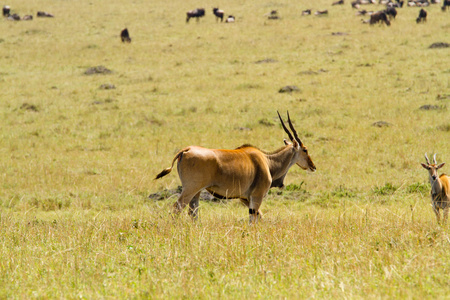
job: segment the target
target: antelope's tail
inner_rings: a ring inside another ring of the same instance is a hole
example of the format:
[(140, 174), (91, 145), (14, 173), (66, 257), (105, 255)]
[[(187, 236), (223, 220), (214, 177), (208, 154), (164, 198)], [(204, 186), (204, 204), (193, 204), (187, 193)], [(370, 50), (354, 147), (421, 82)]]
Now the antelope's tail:
[(155, 176), (154, 180), (156, 180), (165, 176), (171, 172), (173, 168), (173, 166), (176, 160), (179, 159), (181, 160), (182, 154), (188, 149), (184, 149), (180, 151), (179, 151), (175, 157), (174, 158), (172, 162), (171, 167), (165, 169)]

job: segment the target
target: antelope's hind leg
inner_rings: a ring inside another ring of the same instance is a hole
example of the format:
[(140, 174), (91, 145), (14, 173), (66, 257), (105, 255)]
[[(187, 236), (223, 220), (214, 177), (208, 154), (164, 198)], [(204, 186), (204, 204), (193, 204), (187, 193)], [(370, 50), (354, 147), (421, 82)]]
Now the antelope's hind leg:
[(182, 193), (181, 194), (178, 200), (174, 203), (173, 207), (173, 211), (174, 215), (179, 215), (184, 208), (191, 202), (196, 195), (200, 193), (200, 191), (188, 191), (183, 187)]
[(201, 192), (198, 192), (192, 199), (189, 203), (189, 214), (195, 221), (198, 220), (199, 199)]

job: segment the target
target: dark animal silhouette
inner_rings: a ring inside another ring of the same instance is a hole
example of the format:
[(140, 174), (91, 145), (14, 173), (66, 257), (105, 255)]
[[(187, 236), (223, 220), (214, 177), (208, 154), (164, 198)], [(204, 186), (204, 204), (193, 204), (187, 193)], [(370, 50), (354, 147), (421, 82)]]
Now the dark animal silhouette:
[(3, 7), (3, 15), (4, 17), (8, 17), (10, 14), (10, 7), (6, 5)]
[(8, 18), (8, 20), (19, 21), (21, 20), (20, 16), (18, 14), (14, 13), (14, 14), (8, 16), (7, 20)]
[(198, 23), (200, 17), (206, 16), (205, 15), (205, 9), (203, 8), (198, 8), (187, 12), (187, 17), (186, 22), (188, 23), (191, 18), (196, 18)]
[(229, 15), (225, 22), (228, 23), (234, 23), (235, 21), (235, 17), (233, 15)]
[(302, 15), (311, 15), (311, 9), (307, 9), (307, 10), (302, 11)]
[(323, 15), (328, 15), (328, 10), (322, 10), (320, 11), (316, 11), (315, 14), (316, 16)]
[(388, 9), (387, 7), (385, 11), (384, 9), (385, 14), (391, 18), (395, 19), (395, 18), (397, 14), (397, 10), (393, 7), (388, 7)]
[(122, 30), (120, 35), (121, 37), (121, 41), (124, 42), (131, 43), (131, 38), (129, 34), (129, 32), (127, 28), (126, 28)]
[(423, 9), (421, 9), (419, 13), (419, 15), (417, 19), (416, 18), (416, 22), (417, 24), (421, 23), (426, 22), (427, 14), (427, 12)]
[(444, 11), (445, 13), (446, 9), (449, 9), (450, 11), (450, 0), (444, 0), (443, 5), (441, 8), (443, 12)]
[(383, 11), (379, 11), (374, 13), (370, 16), (370, 25), (372, 25), (378, 23), (383, 22), (388, 26), (390, 26), (390, 22), (387, 17), (386, 13)]
[(276, 10), (272, 10), (270, 13), (269, 15), (268, 13), (268, 19), (273, 20), (279, 19), (279, 16), (277, 11)]
[(332, 6), (337, 5), (343, 5), (344, 4), (344, 0), (340, 0), (335, 2), (334, 3), (333, 1)]
[(220, 19), (222, 23), (223, 22), (224, 12), (225, 11), (218, 9), (220, 8), (213, 8), (213, 13), (216, 17), (216, 21), (218, 21), (218, 19)]
[(37, 17), (44, 17), (53, 18), (54, 16), (53, 14), (41, 11), (38, 11), (37, 13)]

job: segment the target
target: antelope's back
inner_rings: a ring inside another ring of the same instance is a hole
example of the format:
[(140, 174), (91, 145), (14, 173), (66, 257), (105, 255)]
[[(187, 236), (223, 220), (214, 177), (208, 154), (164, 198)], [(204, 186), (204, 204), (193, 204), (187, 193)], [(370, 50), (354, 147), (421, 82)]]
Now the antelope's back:
[(442, 184), (443, 189), (445, 194), (449, 197), (450, 197), (450, 178), (449, 176), (445, 174), (441, 174), (439, 178)]

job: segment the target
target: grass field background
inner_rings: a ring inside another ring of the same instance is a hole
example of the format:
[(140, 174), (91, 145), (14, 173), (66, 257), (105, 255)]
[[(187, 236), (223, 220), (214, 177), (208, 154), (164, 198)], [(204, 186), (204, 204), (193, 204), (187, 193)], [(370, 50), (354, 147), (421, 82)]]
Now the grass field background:
[[(416, 25), (419, 8), (403, 7), (390, 27), (364, 25), (349, 4), (331, 7), (331, 1), (172, 1), (35, 1), (7, 3), (21, 16), (42, 10), (55, 14), (54, 18), (15, 22), (0, 19), (0, 298), (331, 298), (424, 298), (447, 297), (450, 264), (448, 226), (438, 226), (430, 206), (428, 174), (420, 165), (426, 152), (449, 164), (450, 138), (450, 68), (449, 49), (428, 49), (433, 42), (450, 42), (450, 12), (443, 13), (437, 5), (428, 6), (428, 22)], [(277, 119), (276, 111), (289, 113), (318, 170), (311, 175), (294, 166), (286, 178), (287, 189), (272, 189), (262, 205), (264, 220), (256, 226), (248, 227), (248, 211), (236, 201), (201, 202), (199, 223), (192, 223), (186, 215), (175, 221), (168, 215), (176, 196), (157, 201), (149, 199), (147, 195), (180, 185), (176, 172), (154, 182), (154, 176), (169, 165), (176, 151), (188, 145), (232, 149), (248, 142), (268, 151), (280, 148), (286, 136)], [(211, 8), (217, 5), (237, 18), (234, 24), (216, 23)], [(206, 17), (185, 23), (185, 12), (196, 7), (205, 7)], [(329, 10), (328, 17), (301, 16), (302, 9)], [(100, 65), (112, 70), (111, 74), (85, 75), (86, 69)], [(121, 44), (119, 34), (127, 26), (133, 43)], [(286, 84), (299, 86), (299, 93), (278, 93)], [(277, 9), (281, 20), (267, 20), (264, 14)], [(384, 9), (380, 4), (362, 7), (370, 11)], [(391, 125), (386, 127), (372, 126), (381, 120)], [(102, 84), (113, 84), (115, 89), (100, 89)], [(432, 110), (419, 109), (424, 105), (432, 105)], [(442, 171), (450, 173), (447, 164)]]

